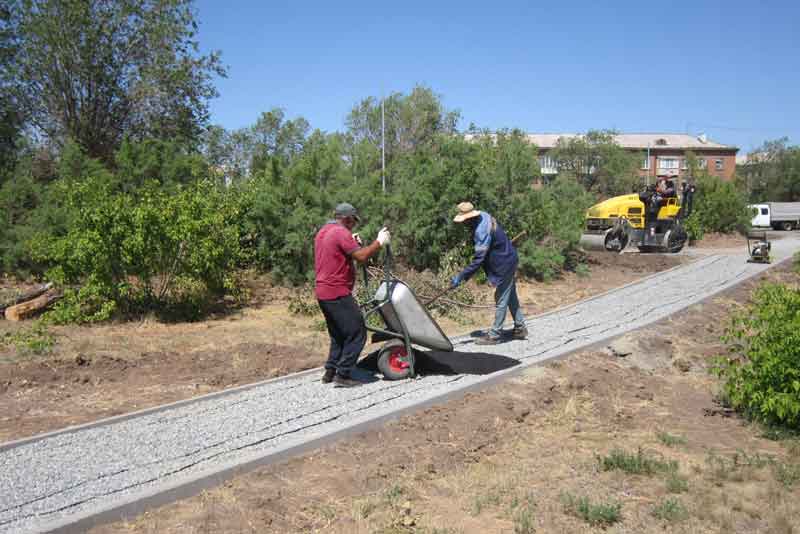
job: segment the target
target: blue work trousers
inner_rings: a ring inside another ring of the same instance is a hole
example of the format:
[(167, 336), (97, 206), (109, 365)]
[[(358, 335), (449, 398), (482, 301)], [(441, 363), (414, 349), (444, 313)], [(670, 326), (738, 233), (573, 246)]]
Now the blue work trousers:
[(489, 336), (494, 337), (499, 337), (509, 308), (514, 321), (514, 328), (521, 328), (525, 326), (525, 320), (522, 314), (516, 288), (515, 272), (512, 272), (509, 276), (501, 281), (496, 287), (495, 292), (496, 313), (494, 323), (489, 332)]

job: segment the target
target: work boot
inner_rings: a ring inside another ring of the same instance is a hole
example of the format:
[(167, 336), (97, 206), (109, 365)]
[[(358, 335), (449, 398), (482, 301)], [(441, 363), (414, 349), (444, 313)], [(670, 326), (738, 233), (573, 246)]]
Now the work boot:
[(477, 345), (495, 345), (500, 343), (500, 337), (498, 336), (487, 335), (478, 339), (475, 343)]
[(326, 369), (321, 381), (325, 384), (331, 383), (333, 381), (335, 374), (335, 370), (333, 369)]
[(348, 388), (353, 387), (357, 387), (363, 385), (363, 383), (357, 380), (355, 380), (349, 377), (343, 377), (337, 374), (333, 380), (335, 388), (344, 387)]
[(525, 325), (520, 326), (515, 326), (513, 330), (512, 335), (513, 339), (519, 340), (523, 340), (527, 339), (528, 331)]

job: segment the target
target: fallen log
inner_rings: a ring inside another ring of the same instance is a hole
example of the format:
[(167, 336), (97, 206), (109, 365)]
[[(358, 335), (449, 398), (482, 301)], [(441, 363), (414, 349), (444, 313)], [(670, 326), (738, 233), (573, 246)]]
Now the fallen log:
[(12, 321), (19, 321), (30, 317), (43, 310), (56, 301), (63, 295), (55, 289), (49, 289), (43, 294), (31, 300), (8, 307), (5, 311), (5, 319)]
[(44, 294), (47, 291), (53, 287), (53, 283), (47, 283), (20, 294), (8, 301), (0, 304), (0, 312), (4, 312), (9, 307), (21, 303), (29, 301)]

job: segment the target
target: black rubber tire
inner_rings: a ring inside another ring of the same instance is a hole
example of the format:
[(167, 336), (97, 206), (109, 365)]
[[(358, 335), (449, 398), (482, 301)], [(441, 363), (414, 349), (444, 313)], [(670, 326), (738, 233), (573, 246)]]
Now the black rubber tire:
[(785, 221), (781, 223), (781, 229), (785, 231), (790, 231), (794, 229), (794, 226), (792, 222), (788, 221)]
[(677, 253), (681, 251), (685, 244), (688, 238), (688, 236), (679, 225), (675, 229), (668, 231), (668, 233), (665, 237), (665, 244), (669, 253)]
[[(613, 233), (609, 232), (605, 234), (604, 241), (604, 250), (612, 252), (617, 252), (621, 253), (627, 246), (629, 242), (629, 237), (627, 233), (623, 232), (621, 236), (617, 238), (612, 237)], [(613, 242), (616, 244), (611, 244)]]
[(403, 343), (389, 343), (380, 349), (377, 365), (379, 370), (383, 375), (386, 380), (401, 380), (409, 377), (411, 373), (411, 368), (399, 369), (396, 368), (391, 365), (390, 360), (393, 351), (399, 348), (405, 349)]

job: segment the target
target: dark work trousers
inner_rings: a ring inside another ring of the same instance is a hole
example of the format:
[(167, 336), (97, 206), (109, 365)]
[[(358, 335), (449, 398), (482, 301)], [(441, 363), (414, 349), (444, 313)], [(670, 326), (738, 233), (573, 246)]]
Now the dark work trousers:
[(348, 295), (332, 300), (319, 300), (318, 302), (326, 320), (327, 327), (331, 341), (329, 356), (324, 368), (335, 370), (339, 376), (349, 378), (352, 370), (356, 364), (359, 356), (366, 343), (366, 330), (362, 314), (358, 305), (352, 295)]

